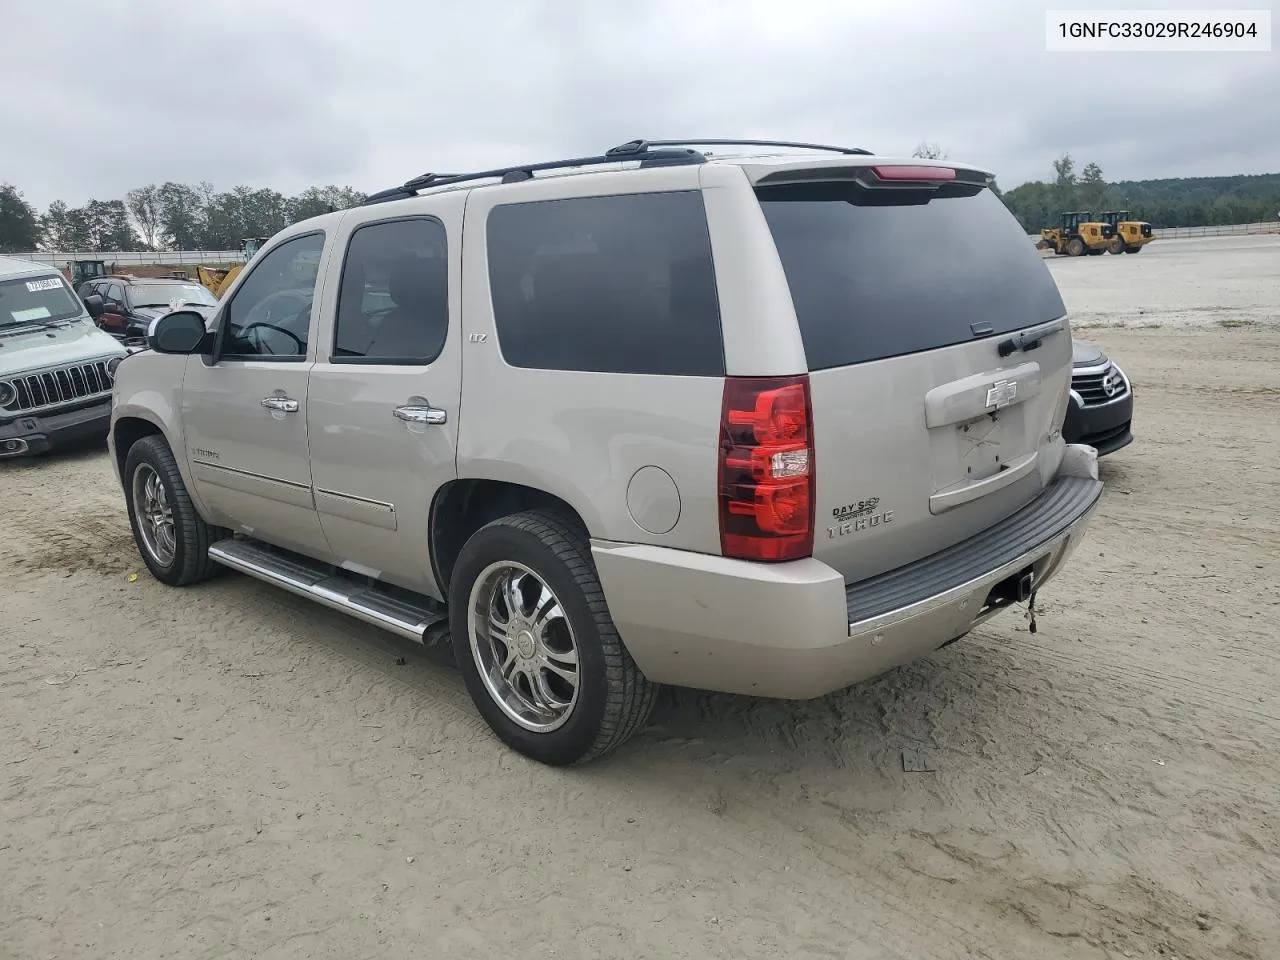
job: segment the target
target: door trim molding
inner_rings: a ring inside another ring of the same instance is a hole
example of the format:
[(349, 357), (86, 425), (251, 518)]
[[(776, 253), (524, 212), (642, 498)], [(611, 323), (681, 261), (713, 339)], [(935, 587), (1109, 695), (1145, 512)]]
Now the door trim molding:
[(193, 476), (197, 481), (218, 487), (308, 509), (315, 509), (310, 485), (229, 467), (194, 458), (190, 460)]
[(319, 513), (329, 516), (392, 531), (398, 530), (397, 516), (394, 504), (377, 500), (317, 487), (313, 489), (315, 506)]

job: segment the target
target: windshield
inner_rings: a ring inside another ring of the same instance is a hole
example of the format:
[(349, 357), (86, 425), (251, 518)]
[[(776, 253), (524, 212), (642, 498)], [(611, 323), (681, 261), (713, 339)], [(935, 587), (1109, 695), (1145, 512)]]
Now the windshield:
[(217, 301), (207, 289), (200, 284), (190, 283), (152, 284), (136, 283), (131, 288), (130, 295), (133, 307), (156, 306), (168, 306), (172, 300), (179, 299), (188, 304), (205, 305), (216, 305)]
[(29, 277), (13, 280), (0, 281), (0, 327), (68, 319), (81, 316), (84, 308), (81, 302), (66, 284), (61, 276), (56, 275)]

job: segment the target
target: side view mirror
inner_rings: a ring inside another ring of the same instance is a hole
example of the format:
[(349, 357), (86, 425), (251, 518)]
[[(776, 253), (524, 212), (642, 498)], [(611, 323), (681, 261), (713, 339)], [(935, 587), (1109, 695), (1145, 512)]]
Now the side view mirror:
[(147, 336), (148, 345), (154, 352), (172, 354), (193, 354), (202, 352), (206, 344), (208, 335), (204, 316), (194, 311), (177, 311), (161, 317), (154, 322)]
[(96, 294), (90, 294), (82, 298), (90, 317), (96, 320), (102, 317), (105, 312), (105, 306), (101, 297)]

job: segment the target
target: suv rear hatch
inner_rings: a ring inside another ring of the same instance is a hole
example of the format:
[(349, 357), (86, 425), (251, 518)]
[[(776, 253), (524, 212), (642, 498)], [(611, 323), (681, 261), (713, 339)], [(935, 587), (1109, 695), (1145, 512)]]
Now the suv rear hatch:
[(1058, 470), (1064, 448), (1059, 432), (1068, 397), (1072, 351), (1062, 298), (1048, 270), (1019, 224), (989, 187), (985, 172), (934, 163), (892, 162), (870, 158), (865, 165), (854, 161), (748, 169), (787, 278), (810, 370), (816, 500), (813, 554), (854, 582), (942, 550), (989, 527), (1034, 499)]

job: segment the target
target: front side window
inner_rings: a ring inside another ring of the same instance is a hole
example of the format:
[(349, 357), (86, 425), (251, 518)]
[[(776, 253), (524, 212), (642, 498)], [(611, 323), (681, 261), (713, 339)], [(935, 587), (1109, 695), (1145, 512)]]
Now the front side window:
[(63, 320), (81, 316), (83, 305), (60, 275), (50, 275), (41, 277), (28, 277), (14, 280), (0, 281), (0, 327), (10, 327), (24, 324)]
[(222, 356), (261, 359), (298, 359), (306, 356), (319, 263), (324, 244), (324, 234), (316, 233), (293, 238), (279, 245), (246, 268), (251, 271), (228, 304), (224, 325)]
[(718, 300), (708, 226), (700, 191), (681, 191), (513, 203), (495, 207), (488, 217), (487, 238), (491, 294), (500, 349), (507, 363), (517, 367), (599, 372), (722, 377), (725, 371)]
[(443, 224), (427, 217), (366, 224), (353, 231), (343, 268), (336, 322), (333, 362), (430, 363), (440, 355), (447, 338), (449, 323), (447, 237)]

